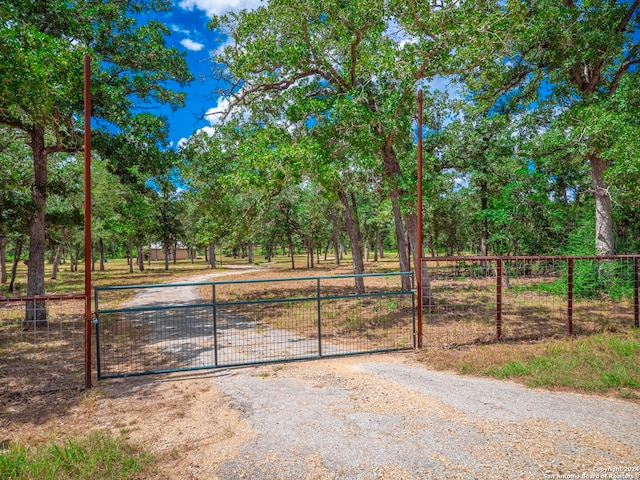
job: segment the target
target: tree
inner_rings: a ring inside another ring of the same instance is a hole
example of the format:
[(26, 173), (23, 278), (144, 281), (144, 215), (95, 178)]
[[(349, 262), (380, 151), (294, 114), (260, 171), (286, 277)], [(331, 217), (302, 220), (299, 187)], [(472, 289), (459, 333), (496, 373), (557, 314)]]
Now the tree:
[(601, 256), (615, 253), (610, 186), (606, 176), (608, 169), (615, 165), (620, 146), (635, 142), (635, 137), (626, 134), (639, 130), (628, 107), (637, 112), (638, 65), (640, 61), (640, 30), (639, 1), (575, 1), (545, 0), (536, 2), (507, 1), (506, 5), (496, 3), (491, 17), (495, 34), (487, 37), (492, 53), (484, 49), (488, 61), (477, 66), (482, 49), (469, 49), (468, 61), (479, 68), (467, 69), (467, 76), (478, 101), (491, 101), (498, 108), (517, 108), (538, 111), (544, 105), (551, 106), (547, 110), (552, 116), (552, 128), (562, 132), (566, 140), (561, 147), (583, 160), (590, 169), (595, 207), (595, 251)]
[(0, 284), (7, 283), (6, 254), (8, 242), (12, 234), (19, 234), (15, 241), (22, 244), (22, 236), (28, 232), (28, 220), (32, 213), (33, 209), (29, 192), (29, 178), (28, 174), (29, 156), (28, 148), (21, 133), (17, 130), (0, 126), (0, 169), (3, 173), (0, 179)]
[(165, 0), (133, 0), (125, 2), (86, 2), (82, 0), (51, 0), (45, 1), (17, 0), (0, 0), (0, 76), (0, 124), (25, 132), (31, 151), (34, 171), (32, 195), (35, 208), (30, 220), (29, 231), (30, 235), (27, 295), (44, 295), (45, 214), (48, 182), (48, 157), (53, 153), (79, 151), (83, 135), (77, 120), (82, 117), (83, 54), (90, 54), (94, 59), (92, 113), (97, 122), (104, 120), (110, 126), (102, 130), (105, 136), (120, 129), (130, 132), (138, 114), (133, 112), (134, 105), (147, 105), (160, 102), (178, 106), (183, 102), (183, 96), (164, 85), (171, 79), (182, 84), (190, 78), (183, 55), (163, 43), (170, 29), (155, 20), (142, 25), (133, 15), (143, 12), (167, 10), (172, 3)]
[[(334, 138), (344, 140), (367, 155), (376, 157), (380, 165), (376, 172), (384, 178), (392, 207), (401, 270), (410, 271), (410, 266), (402, 208), (404, 192), (401, 185), (403, 174), (396, 151), (398, 142), (406, 141), (410, 130), (410, 111), (414, 110), (416, 84), (440, 72), (454, 46), (445, 41), (451, 7), (425, 9), (425, 20), (430, 25), (429, 34), (418, 37), (398, 20), (408, 19), (413, 26), (414, 15), (399, 2), (372, 0), (362, 2), (322, 1), (289, 2), (282, 0), (271, 0), (265, 7), (249, 12), (242, 12), (212, 19), (210, 26), (221, 29), (234, 41), (215, 59), (220, 68), (220, 76), (232, 85), (225, 93), (233, 106), (250, 105), (258, 99), (280, 97), (289, 115), (309, 115), (313, 123), (325, 120), (332, 125)], [(403, 287), (409, 289), (409, 278), (403, 278)]]

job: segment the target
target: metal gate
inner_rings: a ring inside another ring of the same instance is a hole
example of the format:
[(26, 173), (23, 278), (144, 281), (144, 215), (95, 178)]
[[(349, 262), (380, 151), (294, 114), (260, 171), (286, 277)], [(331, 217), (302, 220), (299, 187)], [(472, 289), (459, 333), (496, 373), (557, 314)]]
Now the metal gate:
[[(413, 291), (403, 291), (400, 286), (403, 275), (413, 277), (413, 273), (394, 273), (208, 282), (183, 284), (95, 287), (97, 371), (99, 379), (148, 374), (236, 366), (398, 350), (414, 348), (416, 343), (415, 299)], [(358, 293), (357, 283), (365, 287), (365, 293)], [(123, 296), (129, 298), (123, 307)]]

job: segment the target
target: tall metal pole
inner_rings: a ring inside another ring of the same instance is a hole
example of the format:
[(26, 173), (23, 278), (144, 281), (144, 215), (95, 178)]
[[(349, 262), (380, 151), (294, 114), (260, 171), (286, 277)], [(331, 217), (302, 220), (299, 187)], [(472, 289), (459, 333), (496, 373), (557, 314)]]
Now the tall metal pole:
[(416, 276), (418, 305), (417, 346), (420, 350), (422, 346), (423, 300), (422, 283), (422, 251), (423, 239), (422, 216), (423, 207), (422, 202), (422, 188), (423, 164), (422, 154), (423, 144), (422, 139), (423, 135), (422, 130), (422, 121), (423, 99), (422, 90), (418, 90), (418, 130), (417, 167), (417, 245), (415, 250), (418, 256)]
[(91, 374), (91, 333), (92, 329), (91, 306), (91, 258), (92, 254), (91, 229), (91, 132), (90, 128), (91, 116), (91, 61), (89, 56), (85, 54), (84, 59), (84, 228), (85, 258), (85, 296), (86, 300), (85, 311), (85, 387), (90, 389), (92, 385)]

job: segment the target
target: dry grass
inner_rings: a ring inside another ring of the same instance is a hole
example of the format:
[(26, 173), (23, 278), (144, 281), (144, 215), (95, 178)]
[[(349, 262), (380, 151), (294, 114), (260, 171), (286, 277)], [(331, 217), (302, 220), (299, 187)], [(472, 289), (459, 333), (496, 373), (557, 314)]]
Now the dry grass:
[[(496, 294), (495, 277), (484, 278), (433, 280), (431, 284), (434, 297), (434, 303), (424, 310), (425, 332), (425, 345), (435, 347), (441, 346), (448, 347), (495, 342), (497, 337)], [(502, 295), (501, 340), (513, 340), (528, 341), (566, 336), (568, 312), (567, 297), (527, 288), (540, 285), (540, 279), (519, 278), (511, 280), (511, 288), (503, 288)], [(633, 305), (631, 297), (614, 300), (602, 294), (593, 298), (573, 298), (572, 333), (587, 334), (628, 329), (633, 323)], [(552, 282), (556, 279), (552, 277), (546, 281)]]
[(25, 304), (16, 302), (0, 306), (0, 396), (4, 391), (13, 395), (30, 392), (64, 388), (81, 388), (84, 384), (84, 300), (47, 301), (47, 321), (45, 327), (31, 328), (25, 329)]

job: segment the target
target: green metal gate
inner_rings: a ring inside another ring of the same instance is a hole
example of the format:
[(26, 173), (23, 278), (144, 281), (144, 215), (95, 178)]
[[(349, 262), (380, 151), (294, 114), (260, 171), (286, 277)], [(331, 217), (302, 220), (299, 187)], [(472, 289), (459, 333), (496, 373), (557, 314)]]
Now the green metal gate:
[[(416, 343), (415, 303), (413, 291), (402, 291), (400, 279), (404, 276), (414, 277), (412, 273), (394, 273), (208, 282), (182, 284), (96, 287), (95, 294), (97, 367), (99, 379), (157, 373), (236, 366), (398, 350), (414, 348)], [(362, 279), (367, 293), (357, 293), (354, 279)], [(122, 295), (132, 293), (133, 297), (122, 307)]]

